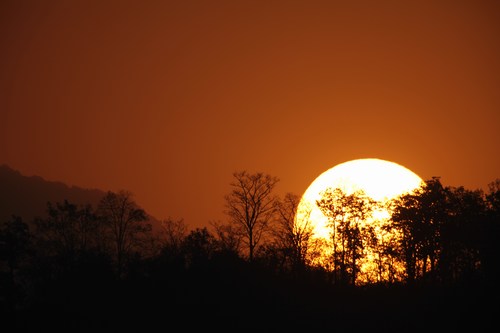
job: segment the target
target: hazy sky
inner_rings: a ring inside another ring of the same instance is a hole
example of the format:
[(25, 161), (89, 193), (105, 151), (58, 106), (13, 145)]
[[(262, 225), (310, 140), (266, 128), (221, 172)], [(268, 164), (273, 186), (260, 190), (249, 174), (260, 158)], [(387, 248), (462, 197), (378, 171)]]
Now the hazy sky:
[(340, 163), (357, 158), (374, 157), (399, 163), (426, 179), (440, 175), (443, 185), (483, 188), (500, 176), (500, 1), (184, 1), (55, 1), (1, 0), (0, 11), (0, 161), (26, 175), (37, 175), (80, 187), (131, 191), (140, 205), (156, 218), (182, 218), (191, 226), (202, 226), (213, 220), (223, 220), (224, 201), (234, 171), (264, 172), (280, 178), (276, 194), (291, 192), (301, 195), (320, 173)]

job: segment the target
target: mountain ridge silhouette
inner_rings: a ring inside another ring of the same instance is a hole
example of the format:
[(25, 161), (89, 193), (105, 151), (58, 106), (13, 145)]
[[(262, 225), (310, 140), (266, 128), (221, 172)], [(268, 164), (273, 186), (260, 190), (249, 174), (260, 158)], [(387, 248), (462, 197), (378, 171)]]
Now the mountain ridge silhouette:
[[(100, 189), (90, 189), (72, 185), (70, 186), (63, 182), (59, 181), (49, 181), (38, 175), (27, 176), (3, 163), (0, 167), (0, 225), (10, 220), (15, 216), (21, 217), (23, 222), (30, 223), (37, 217), (47, 217), (47, 205), (49, 201), (53, 204), (58, 202), (62, 203), (66, 200), (71, 203), (81, 206), (90, 204), (95, 211), (101, 199), (108, 191)], [(145, 210), (150, 222), (154, 229), (159, 228), (161, 224), (160, 220), (149, 214), (145, 208), (139, 207)]]
[(46, 216), (47, 204), (49, 202), (53, 203), (60, 202), (67, 200), (71, 203), (79, 205), (85, 205), (90, 204), (95, 210), (101, 198), (106, 194), (106, 191), (99, 189), (88, 189), (77, 186), (71, 186), (59, 181), (49, 181), (38, 175), (30, 176), (26, 176), (5, 164), (0, 165), (0, 224), (10, 220), (14, 216), (18, 216), (22, 218), (24, 222), (31, 222), (34, 218)]

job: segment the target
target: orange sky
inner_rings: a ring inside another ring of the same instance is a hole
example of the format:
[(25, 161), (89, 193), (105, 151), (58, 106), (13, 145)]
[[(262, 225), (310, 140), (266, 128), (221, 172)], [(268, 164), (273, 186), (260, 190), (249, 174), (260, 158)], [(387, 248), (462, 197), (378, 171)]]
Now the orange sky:
[(223, 220), (224, 198), (235, 170), (262, 171), (280, 178), (276, 194), (288, 192), (302, 194), (311, 182), (326, 169), (351, 159), (373, 157), (398, 162), (425, 179), (439, 175), (445, 185), (483, 188), (500, 176), (500, 1), (72, 1), (2, 0), (0, 6), (0, 162), (24, 173), (83, 187), (107, 190), (129, 189), (143, 208), (158, 218), (182, 218), (191, 226), (202, 226), (213, 220)]

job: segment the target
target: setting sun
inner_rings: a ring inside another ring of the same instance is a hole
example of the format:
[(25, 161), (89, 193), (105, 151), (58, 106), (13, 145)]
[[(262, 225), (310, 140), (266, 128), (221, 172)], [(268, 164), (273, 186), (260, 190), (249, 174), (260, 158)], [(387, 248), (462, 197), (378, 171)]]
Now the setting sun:
[(315, 202), (321, 198), (321, 192), (329, 188), (339, 188), (348, 195), (357, 190), (362, 190), (371, 198), (382, 203), (404, 193), (415, 189), (421, 185), (422, 179), (410, 170), (396, 163), (379, 159), (371, 158), (353, 160), (339, 164), (324, 172), (313, 181), (304, 193), (299, 204), (299, 212), (306, 207), (310, 207), (311, 210), (310, 217), (314, 225), (314, 235), (320, 237), (325, 237), (329, 234), (326, 228), (326, 218), (317, 206)]
[(500, 99), (500, 0), (464, 1), (171, 1), (0, 0), (0, 313), (3, 332), (67, 331), (104, 332), (146, 332), (156, 330), (231, 331), (242, 326), (252, 331), (265, 327), (272, 331), (361, 331), (450, 332), (462, 327), (479, 333), (498, 326), (496, 302), (500, 299)]
[[(398, 196), (412, 191), (420, 187), (423, 181), (420, 177), (410, 170), (396, 163), (374, 158), (368, 158), (349, 161), (338, 165), (324, 172), (314, 180), (303, 194), (298, 207), (296, 221), (298, 225), (307, 223), (312, 229), (312, 239), (322, 241), (321, 255), (313, 260), (316, 264), (324, 266), (330, 259), (333, 242), (331, 224), (320, 208), (318, 203), (325, 191), (339, 189), (344, 195), (349, 195), (362, 192), (367, 197), (381, 205), (372, 211), (369, 217), (360, 222), (371, 225), (377, 238), (377, 242), (382, 243), (396, 236), (385, 231), (384, 224), (389, 223), (390, 214), (387, 208), (387, 203)], [(370, 281), (374, 267), (373, 261), (374, 253), (368, 253), (361, 264), (360, 280)], [(377, 279), (382, 278), (378, 275)]]

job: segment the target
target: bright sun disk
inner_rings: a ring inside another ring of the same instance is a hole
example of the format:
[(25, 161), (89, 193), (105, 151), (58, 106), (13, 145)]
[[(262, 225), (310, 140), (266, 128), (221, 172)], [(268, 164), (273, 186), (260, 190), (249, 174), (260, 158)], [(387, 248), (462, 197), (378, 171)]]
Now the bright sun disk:
[[(422, 185), (422, 179), (412, 171), (396, 163), (384, 160), (373, 158), (366, 158), (344, 162), (333, 167), (324, 172), (313, 181), (304, 193), (299, 204), (298, 215), (308, 207), (310, 208), (310, 216), (309, 218), (313, 225), (313, 232), (314, 237), (328, 238), (329, 230), (326, 225), (328, 220), (322, 213), (315, 202), (321, 198), (321, 193), (328, 188), (340, 188), (345, 194), (351, 194), (357, 190), (363, 190), (368, 197), (380, 202), (385, 202), (398, 196), (416, 189)], [(379, 211), (374, 213), (374, 218), (388, 218), (388, 211)]]

